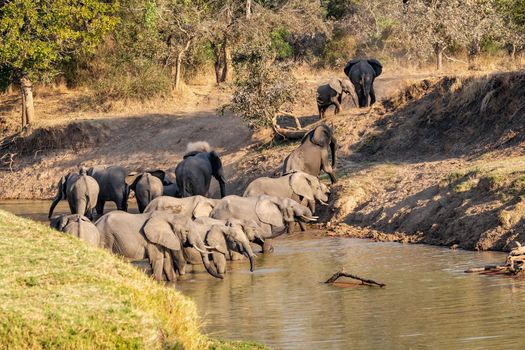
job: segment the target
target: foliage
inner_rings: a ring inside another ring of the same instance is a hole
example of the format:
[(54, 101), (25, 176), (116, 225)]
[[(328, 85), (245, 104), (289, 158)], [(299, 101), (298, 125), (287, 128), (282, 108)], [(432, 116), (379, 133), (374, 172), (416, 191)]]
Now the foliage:
[(54, 71), (58, 63), (71, 58), (74, 53), (90, 53), (94, 51), (104, 34), (112, 30), (118, 22), (118, 18), (115, 16), (119, 3), (115, 1), (91, 0), (77, 1), (27, 0), (0, 1), (0, 66), (6, 67), (18, 75), (26, 75), (33, 80), (39, 79), (46, 73)]
[(276, 64), (268, 65), (262, 64), (259, 60), (247, 65), (246, 73), (234, 81), (234, 91), (231, 103), (221, 108), (227, 108), (244, 119), (252, 129), (256, 129), (271, 126), (274, 118), (280, 109), (294, 103), (298, 89), (298, 84), (290, 71), (290, 67), (283, 64)]
[(271, 47), (275, 52), (277, 58), (281, 60), (289, 59), (289, 58), (293, 57), (293, 50), (291, 46), (287, 40), (289, 38), (290, 34), (286, 28), (277, 28), (270, 32)]

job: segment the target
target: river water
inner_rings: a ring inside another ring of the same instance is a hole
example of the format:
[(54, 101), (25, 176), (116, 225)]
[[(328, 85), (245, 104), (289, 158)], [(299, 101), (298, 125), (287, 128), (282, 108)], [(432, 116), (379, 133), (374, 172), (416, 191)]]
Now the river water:
[[(525, 314), (525, 279), (463, 273), (466, 268), (504, 262), (505, 254), (493, 252), (472, 252), (420, 245), (405, 245), (394, 243), (377, 243), (364, 240), (324, 237), (320, 235), (296, 233), (290, 237), (274, 240), (275, 252), (269, 255), (257, 257), (255, 272), (250, 273), (248, 263), (244, 261), (231, 263), (226, 277), (222, 281), (212, 278), (204, 272), (188, 274), (177, 284), (177, 288), (195, 301), (205, 323), (205, 331), (214, 337), (258, 341), (276, 349), (523, 349), (525, 345), (525, 333), (521, 324)], [(356, 275), (386, 283), (386, 288), (371, 287), (356, 285), (328, 285), (321, 283), (341, 268)], [(23, 211), (21, 202), (0, 203), (0, 208), (35, 218), (45, 218), (48, 202), (27, 203)]]

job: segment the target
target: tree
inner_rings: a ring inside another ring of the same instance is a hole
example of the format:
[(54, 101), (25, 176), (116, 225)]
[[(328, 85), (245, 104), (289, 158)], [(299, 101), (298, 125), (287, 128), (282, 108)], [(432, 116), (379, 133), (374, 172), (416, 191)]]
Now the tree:
[[(207, 1), (173, 0), (164, 0), (159, 2), (159, 30), (165, 41), (167, 48), (166, 65), (174, 66), (173, 76), (174, 74), (174, 86), (177, 90), (180, 86), (180, 81), (182, 66), (182, 61), (185, 54), (190, 48), (190, 45), (195, 42), (198, 36), (202, 36), (204, 29), (203, 23), (208, 11)], [(173, 61), (172, 56), (175, 56), (175, 61), (173, 65)]]
[(88, 53), (93, 51), (104, 35), (118, 23), (118, 18), (115, 14), (118, 8), (118, 1), (90, 0), (13, 0), (9, 1), (0, 1), (0, 67), (9, 71), (13, 81), (20, 86), (22, 101), (22, 128), (31, 124), (34, 119), (33, 91), (33, 83), (41, 80), (45, 77), (55, 75), (59, 63), (68, 60), (75, 54)]
[(504, 34), (502, 38), (505, 44), (507, 44), (509, 54), (513, 60), (515, 59), (517, 50), (525, 46), (525, 0), (496, 0), (498, 11), (501, 15), (503, 25), (503, 29), (500, 33)]
[(472, 29), (478, 25), (479, 17), (470, 17), (467, 15), (473, 11), (477, 1), (463, 0), (411, 0), (405, 4), (400, 20), (400, 28), (402, 32), (407, 38), (407, 44), (410, 50), (420, 56), (425, 56), (432, 51), (436, 60), (436, 69), (439, 70), (443, 67), (443, 54), (445, 50), (454, 44), (458, 44), (464, 47), (468, 45), (471, 38), (467, 35)]

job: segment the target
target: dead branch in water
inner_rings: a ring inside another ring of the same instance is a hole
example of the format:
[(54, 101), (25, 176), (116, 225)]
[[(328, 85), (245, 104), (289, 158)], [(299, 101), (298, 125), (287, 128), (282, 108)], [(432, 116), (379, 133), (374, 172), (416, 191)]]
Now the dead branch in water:
[(354, 279), (361, 281), (361, 284), (371, 286), (376, 285), (382, 288), (386, 286), (386, 284), (381, 283), (371, 280), (362, 278), (358, 276), (346, 273), (344, 270), (340, 270), (342, 271), (337, 272), (333, 275), (327, 280), (323, 283), (329, 284), (327, 283), (334, 283), (338, 278), (342, 277), (346, 277)]
[(525, 246), (522, 246), (519, 242), (515, 241), (517, 247), (513, 248), (510, 252), (505, 261), (505, 265), (491, 265), (480, 268), (471, 268), (466, 270), (465, 273), (481, 273), (494, 272), (510, 274), (516, 275), (522, 272), (525, 266)]

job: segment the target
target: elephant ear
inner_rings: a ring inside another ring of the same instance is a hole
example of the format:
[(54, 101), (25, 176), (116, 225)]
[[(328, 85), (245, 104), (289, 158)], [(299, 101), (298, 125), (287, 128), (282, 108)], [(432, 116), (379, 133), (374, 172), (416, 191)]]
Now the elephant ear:
[(305, 198), (308, 200), (314, 200), (314, 196), (312, 188), (312, 184), (309, 178), (306, 177), (304, 173), (295, 173), (290, 176), (289, 182), (292, 189), (296, 194)]
[(350, 61), (345, 65), (344, 70), (345, 73), (348, 77), (350, 71), (352, 67), (360, 61), (362, 60), (360, 59), (354, 59)]
[(207, 233), (205, 238), (206, 244), (221, 253), (227, 256), (228, 252), (227, 244), (225, 238), (227, 234), (226, 230), (227, 226), (213, 225)]
[(277, 203), (276, 203), (270, 199), (266, 198), (260, 198), (257, 202), (255, 210), (256, 214), (260, 221), (271, 225), (275, 227), (280, 227), (284, 226), (284, 224), (281, 211)]
[(172, 226), (170, 224), (166, 219), (161, 216), (154, 216), (148, 220), (143, 228), (143, 231), (147, 239), (151, 242), (162, 246), (172, 250), (180, 250), (181, 246), (180, 241), (173, 230)]
[(131, 190), (135, 191), (136, 186), (138, 182), (142, 177), (145, 174), (143, 173), (136, 172), (132, 172), (126, 176), (125, 179), (126, 184), (128, 185)]
[(341, 94), (343, 90), (342, 83), (340, 79), (334, 78), (335, 79), (331, 79), (328, 84), (331, 88), (339, 94)]
[(378, 77), (382, 72), (382, 66), (380, 62), (378, 60), (374, 59), (369, 59), (368, 62), (371, 65), (375, 72), (375, 77)]
[(197, 205), (195, 207), (193, 211), (193, 216), (194, 218), (203, 217), (208, 217), (214, 208), (212, 204), (209, 200), (204, 199), (200, 201), (199, 201)]
[(145, 171), (145, 172), (150, 174), (155, 177), (156, 177), (162, 181), (163, 185), (168, 185), (172, 183), (168, 181), (165, 171), (158, 169), (154, 169), (156, 170), (149, 170)]
[(330, 143), (331, 137), (331, 132), (330, 128), (326, 125), (323, 124), (315, 128), (311, 134), (310, 137), (311, 142), (321, 147), (325, 147), (326, 146)]

